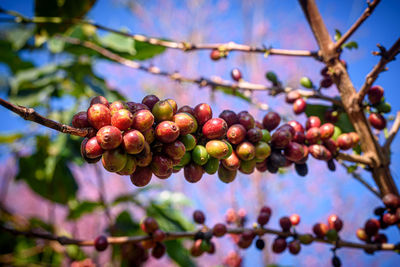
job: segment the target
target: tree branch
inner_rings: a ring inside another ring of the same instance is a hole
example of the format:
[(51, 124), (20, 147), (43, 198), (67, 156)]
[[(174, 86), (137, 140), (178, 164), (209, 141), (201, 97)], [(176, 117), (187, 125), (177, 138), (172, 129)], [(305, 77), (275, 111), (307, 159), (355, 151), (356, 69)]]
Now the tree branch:
[(1, 98), (0, 99), (0, 105), (8, 109), (17, 114), (24, 119), (30, 121), (37, 123), (49, 128), (53, 129), (62, 133), (79, 136), (81, 137), (85, 137), (94, 133), (94, 129), (90, 128), (83, 128), (81, 129), (72, 127), (49, 119), (42, 116), (38, 113), (32, 108), (29, 108), (21, 106), (15, 105)]
[[(374, 166), (372, 169), (372, 173), (374, 180), (382, 194), (392, 193), (398, 195), (398, 190), (391, 174), (387, 157), (378, 143), (373, 134), (364, 113), (363, 107), (358, 103), (362, 102), (362, 99), (369, 87), (363, 90), (364, 95), (357, 99), (357, 93), (351, 80), (347, 70), (343, 64), (339, 59), (340, 53), (335, 49), (335, 45), (332, 40), (316, 5), (314, 0), (299, 0), (305, 14), (319, 46), (321, 50), (321, 56), (324, 62), (332, 71), (331, 76), (340, 93), (343, 106), (349, 118), (360, 138), (361, 149), (365, 155), (369, 155), (374, 162)], [(385, 53), (385, 57), (381, 59), (382, 63), (378, 65), (385, 66), (388, 54)], [(377, 65), (377, 73), (384, 69)], [(372, 83), (376, 78), (367, 80)], [(391, 53), (395, 50), (392, 46)], [(397, 44), (400, 46), (400, 39)]]
[[(20, 231), (7, 226), (1, 225), (0, 229), (7, 231), (15, 235), (22, 235), (28, 237), (57, 241), (62, 245), (92, 246), (94, 246), (94, 240), (82, 240), (70, 238), (63, 236), (58, 236), (47, 233), (45, 233), (34, 231)], [(343, 247), (361, 249), (366, 249), (374, 251), (393, 251), (399, 249), (399, 245), (384, 243), (386, 244), (367, 244), (357, 243), (341, 240), (336, 242), (314, 237), (312, 241), (316, 242), (323, 243), (339, 247)], [(290, 232), (284, 232), (267, 228), (230, 228), (226, 233), (233, 234), (240, 234), (246, 231), (252, 231), (257, 235), (261, 236), (266, 234), (279, 235), (277, 236), (287, 237), (294, 236), (294, 234)], [(145, 235), (143, 236), (133, 236), (107, 237), (107, 239), (109, 244), (116, 244), (135, 243), (152, 239), (151, 235)], [(165, 232), (166, 236), (165, 240), (173, 240), (183, 238), (194, 238), (197, 232)], [(302, 234), (296, 233), (297, 237)]]
[[(130, 68), (141, 70), (152, 74), (164, 76), (176, 81), (197, 84), (201, 87), (208, 86), (212, 88), (218, 87), (222, 87), (230, 89), (233, 91), (239, 90), (260, 91), (269, 91), (274, 94), (281, 93), (286, 93), (292, 89), (290, 88), (284, 89), (280, 87), (268, 87), (264, 85), (241, 81), (235, 83), (225, 80), (220, 77), (206, 78), (202, 77), (198, 78), (191, 78), (183, 76), (177, 72), (170, 73), (170, 72), (160, 70), (158, 67), (152, 66), (145, 66), (135, 61), (126, 59), (114, 53), (109, 50), (89, 41), (83, 41), (79, 39), (70, 37), (63, 37), (59, 36), (59, 38), (71, 44), (79, 45), (93, 50), (105, 57)], [(341, 102), (336, 99), (323, 95), (319, 92), (315, 91), (311, 91), (299, 90), (303, 97), (314, 98), (328, 101), (340, 106), (341, 106)]]
[(336, 157), (338, 159), (351, 162), (364, 164), (368, 166), (372, 166), (373, 164), (373, 162), (370, 157), (363, 155), (352, 154), (342, 153), (339, 152)]
[(186, 42), (169, 41), (137, 34), (132, 34), (114, 29), (89, 21), (77, 18), (46, 17), (35, 17), (29, 18), (15, 11), (5, 10), (0, 8), (0, 13), (2, 13), (15, 17), (14, 21), (7, 21), (5, 22), (26, 23), (30, 23), (37, 24), (41, 23), (58, 24), (83, 24), (90, 25), (98, 29), (131, 38), (137, 41), (149, 43), (149, 44), (161, 46), (172, 49), (176, 49), (184, 51), (205, 50), (212, 50), (217, 49), (221, 51), (235, 51), (251, 53), (258, 53), (270, 55), (307, 57), (312, 57), (320, 61), (320, 57), (318, 51), (281, 49), (263, 47), (259, 47), (239, 44), (233, 42), (223, 43), (209, 43), (197, 44)]
[(321, 50), (321, 55), (324, 59), (324, 62), (331, 55), (331, 51), (333, 47), (333, 43), (328, 31), (325, 25), (321, 16), (314, 0), (298, 0), (302, 8), (308, 22), (311, 28), (319, 46)]
[(381, 0), (375, 0), (371, 3), (367, 2), (368, 6), (364, 11), (363, 13), (352, 26), (351, 26), (347, 32), (342, 35), (340, 39), (336, 42), (335, 47), (336, 51), (337, 50), (341, 49), (341, 47), (354, 33), (361, 25), (372, 13)]
[(387, 52), (383, 47), (382, 48), (379, 44), (378, 46), (381, 50), (380, 54), (381, 58), (377, 65), (375, 65), (371, 72), (367, 75), (365, 82), (361, 88), (357, 95), (357, 101), (361, 104), (365, 96), (372, 85), (378, 77), (381, 72), (385, 70), (385, 66), (391, 61), (395, 59), (395, 56), (399, 53), (400, 49), (400, 37)]
[(399, 130), (400, 126), (400, 111), (398, 111), (395, 119), (391, 129), (389, 132), (388, 136), (383, 146), (384, 150), (388, 153), (390, 153), (390, 146)]

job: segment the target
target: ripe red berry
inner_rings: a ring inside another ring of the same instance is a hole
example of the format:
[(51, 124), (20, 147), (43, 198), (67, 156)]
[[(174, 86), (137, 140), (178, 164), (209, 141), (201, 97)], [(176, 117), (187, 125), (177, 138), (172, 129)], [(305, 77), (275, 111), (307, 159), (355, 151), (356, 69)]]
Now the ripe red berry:
[(150, 181), (152, 176), (152, 172), (150, 168), (148, 167), (136, 167), (136, 169), (134, 173), (130, 175), (130, 177), (132, 184), (138, 187), (143, 187), (147, 185)]
[(122, 133), (117, 127), (111, 126), (105, 126), (100, 129), (99, 130), (96, 135), (97, 141), (101, 147), (105, 150), (109, 150), (117, 148), (121, 143), (122, 141)]
[(379, 231), (380, 227), (380, 222), (378, 220), (374, 219), (369, 219), (365, 224), (364, 229), (367, 235), (370, 236), (374, 236)]
[(328, 217), (328, 225), (330, 229), (334, 229), (338, 232), (342, 229), (343, 225), (343, 222), (337, 215), (333, 214)]
[(236, 81), (240, 81), (242, 79), (242, 75), (240, 70), (236, 68), (234, 68), (233, 70), (232, 68), (231, 75), (232, 79)]
[(161, 258), (165, 253), (166, 252), (166, 248), (164, 244), (157, 242), (155, 246), (152, 250), (152, 256), (157, 259)]
[(306, 130), (311, 129), (309, 128), (315, 127), (319, 128), (321, 125), (321, 121), (319, 117), (315, 116), (311, 116), (307, 119), (306, 124)]
[(72, 123), (73, 127), (78, 128), (85, 128), (90, 127), (89, 120), (88, 122), (87, 112), (85, 111), (81, 111), (74, 115), (72, 119)]
[(205, 217), (205, 216), (203, 212), (199, 210), (195, 210), (197, 211), (194, 211), (193, 215), (193, 219), (196, 223), (201, 224), (203, 224), (204, 223), (206, 218)]
[(329, 229), (327, 225), (323, 223), (318, 223), (313, 226), (313, 231), (316, 236), (320, 238), (324, 238)]
[(109, 107), (109, 103), (107, 99), (103, 96), (97, 96), (93, 98), (92, 99), (90, 103), (90, 107), (91, 106), (95, 104), (102, 104), (108, 107)]
[(332, 137), (334, 133), (334, 125), (330, 123), (326, 123), (320, 126), (320, 133), (321, 139), (328, 139)]
[(237, 114), (234, 111), (230, 110), (223, 110), (219, 116), (219, 118), (220, 118), (226, 121), (226, 122), (228, 126), (229, 127), (235, 124), (238, 124), (239, 122)]
[(169, 121), (163, 121), (156, 126), (155, 133), (156, 138), (160, 141), (164, 143), (171, 143), (175, 141), (178, 137), (180, 133), (179, 127), (177, 126), (175, 122)]
[(245, 138), (247, 133), (246, 130), (243, 125), (239, 124), (235, 124), (231, 126), (230, 126), (227, 132), (227, 137), (230, 143), (235, 144), (240, 144)]
[(293, 104), (293, 110), (296, 115), (298, 115), (302, 113), (306, 110), (307, 105), (306, 101), (302, 98), (300, 98), (296, 100), (295, 101)]
[(210, 58), (215, 61), (219, 60), (222, 56), (221, 53), (218, 49), (213, 49), (210, 54)]
[(288, 245), (289, 252), (294, 255), (296, 255), (300, 252), (301, 248), (301, 244), (299, 240), (295, 240), (291, 241)]
[(160, 100), (157, 96), (153, 95), (148, 95), (144, 97), (142, 101), (142, 104), (146, 105), (150, 110), (151, 110), (156, 103)]
[(270, 215), (268, 213), (264, 212), (260, 212), (259, 216), (258, 214), (257, 222), (262, 226), (267, 224), (270, 218)]
[(390, 209), (394, 209), (398, 207), (400, 205), (400, 201), (399, 197), (391, 193), (387, 193), (382, 199), (382, 200), (386, 207)]
[(340, 149), (345, 150), (349, 149), (353, 147), (353, 140), (349, 134), (345, 133), (344, 133), (340, 135), (339, 136), (337, 139), (337, 145), (338, 145)]
[(318, 143), (318, 140), (319, 142), (321, 136), (319, 127), (312, 127), (308, 129), (305, 135), (305, 139), (306, 139), (309, 145)]
[(212, 110), (210, 106), (208, 104), (202, 103), (203, 104), (199, 104), (194, 108), (194, 112), (195, 118), (196, 118), (199, 125), (203, 125), (209, 120), (212, 118)]
[(273, 242), (272, 247), (272, 251), (275, 253), (281, 253), (285, 250), (287, 246), (286, 239), (281, 237), (277, 237)]
[(294, 226), (298, 225), (300, 222), (300, 216), (297, 214), (292, 214), (290, 217), (291, 224)]
[(384, 94), (384, 92), (383, 87), (375, 85), (377, 86), (372, 86), (368, 91), (368, 98), (371, 104), (378, 104), (381, 100)]
[(110, 125), (111, 125), (111, 113), (109, 109), (105, 105), (101, 104), (95, 104), (90, 106), (87, 112), (88, 120), (91, 126), (98, 130), (99, 129), (105, 126)]
[(108, 241), (106, 236), (102, 235), (100, 236), (99, 236), (95, 239), (94, 244), (96, 250), (99, 251), (104, 251), (108, 246)]
[(133, 120), (133, 116), (132, 114), (129, 110), (125, 109), (120, 109), (113, 114), (111, 118), (111, 122), (112, 126), (114, 126), (123, 131), (127, 130), (131, 127)]
[(99, 157), (103, 154), (104, 150), (103, 150), (98, 142), (96, 137), (93, 137), (85, 141), (84, 149), (85, 155), (85, 156), (90, 159), (95, 159)]
[(143, 109), (138, 111), (133, 114), (132, 123), (131, 125), (133, 129), (135, 129), (143, 133), (144, 132), (152, 127), (154, 123), (155, 119), (152, 113), (148, 110)]
[(289, 231), (292, 225), (290, 218), (285, 216), (285, 217), (280, 218), (280, 221), (279, 222), (281, 227), (283, 231)]
[(281, 120), (281, 118), (278, 113), (274, 112), (268, 112), (264, 117), (262, 122), (265, 129), (266, 129), (269, 131), (271, 131), (275, 129), (279, 124)]
[(227, 229), (225, 225), (226, 224), (218, 223), (214, 225), (213, 230), (213, 235), (217, 237), (221, 237), (225, 235), (227, 233)]
[(166, 156), (162, 155), (154, 155), (152, 159), (150, 166), (151, 169), (154, 175), (155, 175), (159, 178), (164, 179), (169, 177), (172, 173), (173, 163), (171, 159)]
[(240, 124), (244, 126), (246, 130), (247, 130), (251, 129), (255, 127), (255, 120), (253, 116), (249, 113), (247, 111), (243, 111), (239, 113), (238, 114), (238, 120)]
[(397, 216), (394, 214), (389, 213), (385, 213), (382, 218), (383, 222), (388, 225), (392, 225), (396, 223), (397, 221)]
[(368, 120), (372, 127), (376, 128), (374, 129), (383, 130), (386, 126), (386, 120), (381, 114), (377, 113), (371, 113), (368, 118)]
[(199, 165), (193, 162), (186, 165), (184, 167), (184, 176), (187, 181), (191, 183), (195, 183), (201, 180), (204, 171), (202, 167)]
[(216, 139), (224, 137), (226, 135), (228, 128), (227, 124), (223, 119), (219, 118), (214, 118), (209, 120), (203, 125), (202, 132), (205, 137), (209, 139)]
[(191, 107), (187, 105), (180, 107), (177, 111), (177, 113), (188, 113), (192, 115), (193, 116), (195, 116), (194, 109)]
[(295, 142), (290, 142), (285, 148), (284, 153), (286, 158), (291, 161), (296, 162), (300, 160), (304, 157), (304, 152), (303, 145), (300, 144)]
[(146, 217), (141, 223), (140, 225), (142, 230), (145, 232), (150, 234), (151, 233), (155, 232), (159, 227), (157, 222), (154, 218), (150, 217)]
[(320, 87), (324, 88), (328, 88), (332, 86), (333, 85), (333, 81), (331, 77), (327, 77), (323, 78), (320, 82)]

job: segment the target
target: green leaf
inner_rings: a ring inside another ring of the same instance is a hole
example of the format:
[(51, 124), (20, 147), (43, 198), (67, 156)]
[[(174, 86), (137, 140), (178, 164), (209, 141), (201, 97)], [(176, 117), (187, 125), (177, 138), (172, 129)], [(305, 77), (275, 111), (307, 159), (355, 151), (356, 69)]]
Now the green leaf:
[(80, 218), (82, 216), (86, 214), (91, 213), (95, 210), (103, 206), (102, 204), (98, 202), (88, 201), (83, 201), (79, 203), (76, 206), (70, 207), (68, 217), (67, 215), (67, 219), (72, 220), (76, 220)]
[(358, 49), (358, 43), (354, 41), (350, 41), (350, 42), (344, 44), (342, 47), (346, 48), (350, 50), (354, 49)]
[(16, 179), (25, 181), (33, 191), (45, 198), (60, 204), (66, 204), (69, 200), (74, 198), (78, 189), (78, 186), (68, 166), (68, 158), (55, 154), (53, 154), (58, 147), (65, 147), (66, 139), (61, 135), (52, 143), (48, 136), (37, 136), (36, 148), (36, 152), (29, 156), (20, 157), (18, 161), (19, 165), (19, 170)]
[(135, 222), (127, 211), (124, 211), (119, 214), (115, 220), (114, 228), (116, 231), (115, 235), (120, 236), (130, 235), (131, 236), (138, 235), (140, 232), (140, 228), (139, 223)]
[(176, 209), (172, 208), (170, 204), (157, 203), (153, 202), (148, 206), (147, 210), (147, 215), (156, 219), (161, 229), (167, 231), (189, 231), (194, 230), (194, 225), (186, 219), (184, 215)]
[(6, 34), (6, 38), (11, 42), (13, 50), (16, 51), (20, 50), (34, 34), (34, 29), (35, 28), (23, 26), (25, 27), (16, 27), (8, 29), (7, 28)]
[[(70, 19), (73, 18), (81, 18), (85, 16), (93, 6), (97, 0), (82, 0), (78, 1), (74, 0), (36, 0), (35, 3), (35, 9), (34, 9), (36, 17), (57, 17)], [(58, 24), (42, 23), (37, 25), (37, 33), (44, 35), (52, 35), (59, 32), (64, 32), (73, 25), (65, 23), (63, 24)]]
[(23, 60), (20, 57), (14, 50), (11, 43), (8, 41), (4, 40), (0, 40), (0, 62), (5, 64), (8, 66), (12, 73), (16, 73), (21, 70), (32, 68), (34, 66), (32, 62)]
[(168, 256), (180, 266), (184, 267), (188, 266), (193, 267), (197, 265), (195, 263), (190, 256), (189, 251), (183, 246), (181, 241), (179, 240), (171, 240), (169, 241), (165, 241), (164, 243), (166, 246), (166, 248)]
[(246, 101), (247, 102), (251, 103), (251, 99), (243, 94), (243, 93), (236, 90), (233, 90), (230, 88), (218, 86), (214, 88), (215, 90), (223, 92), (224, 94), (236, 96)]
[(335, 31), (334, 40), (337, 41), (341, 38), (342, 34), (341, 33), (338, 29), (335, 29)]
[(158, 55), (163, 53), (166, 49), (165, 47), (156, 45), (153, 45), (145, 42), (135, 41), (134, 45), (135, 51), (136, 49), (136, 54), (132, 57), (129, 59), (136, 60), (146, 60), (154, 57)]
[(5, 144), (3, 143), (9, 144), (14, 142), (20, 139), (24, 136), (22, 133), (14, 133), (12, 134), (8, 134), (0, 135), (0, 144)]
[(135, 44), (134, 39), (120, 35), (120, 34), (113, 33), (109, 33), (100, 39), (100, 41), (101, 45), (110, 49), (114, 51), (122, 53), (126, 53), (130, 55), (134, 55), (136, 52), (134, 42)]

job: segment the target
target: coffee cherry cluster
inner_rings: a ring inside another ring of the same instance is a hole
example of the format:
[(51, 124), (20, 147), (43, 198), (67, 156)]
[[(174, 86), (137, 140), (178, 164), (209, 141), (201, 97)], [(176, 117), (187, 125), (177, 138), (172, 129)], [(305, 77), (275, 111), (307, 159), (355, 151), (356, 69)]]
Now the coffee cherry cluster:
[(281, 118), (276, 112), (268, 112), (260, 123), (248, 112), (243, 110), (237, 114), (231, 110), (224, 110), (217, 118), (213, 118), (211, 107), (207, 104), (203, 103), (194, 107), (184, 106), (178, 109), (177, 103), (173, 99), (159, 100), (155, 95), (148, 95), (140, 103), (116, 101), (110, 104), (103, 96), (94, 97), (87, 112), (78, 112), (72, 119), (72, 125), (78, 128), (93, 127), (97, 133), (84, 139), (81, 146), (82, 157), (89, 163), (94, 163), (100, 160), (107, 171), (130, 176), (132, 183), (137, 186), (144, 186), (149, 183), (153, 174), (160, 179), (165, 179), (183, 169), (186, 180), (192, 183), (198, 182), (204, 173), (213, 174), (218, 173), (220, 180), (226, 183), (232, 182), (239, 171), (245, 174), (251, 174), (256, 169), (261, 172), (276, 173), (280, 167), (287, 167), (294, 163), (298, 174), (303, 176), (307, 174), (306, 162), (310, 153), (316, 159), (328, 161), (329, 168), (334, 169), (333, 159), (339, 148), (344, 150), (354, 147), (360, 141), (356, 133), (340, 133), (340, 129), (329, 123), (322, 124), (318, 117), (309, 117), (304, 128), (299, 122), (293, 120), (280, 126)]
[(380, 86), (375, 85), (377, 86), (372, 86), (368, 91), (367, 96), (368, 94), (368, 103), (367, 103), (370, 114), (368, 118), (368, 120), (372, 127), (373, 127), (378, 130), (382, 130), (387, 127), (386, 126), (387, 123), (385, 117), (382, 115), (391, 111), (391, 107), (390, 104), (385, 101), (384, 96), (384, 89)]
[[(382, 199), (385, 206), (376, 208), (374, 212), (378, 219), (372, 218), (367, 220), (363, 228), (359, 228), (356, 233), (357, 237), (361, 240), (367, 243), (376, 244), (381, 244), (389, 242), (385, 234), (379, 232), (379, 230), (388, 228), (389, 226), (398, 225), (400, 222), (400, 198), (393, 194), (386, 194)], [(374, 251), (365, 251), (368, 253), (372, 253)]]

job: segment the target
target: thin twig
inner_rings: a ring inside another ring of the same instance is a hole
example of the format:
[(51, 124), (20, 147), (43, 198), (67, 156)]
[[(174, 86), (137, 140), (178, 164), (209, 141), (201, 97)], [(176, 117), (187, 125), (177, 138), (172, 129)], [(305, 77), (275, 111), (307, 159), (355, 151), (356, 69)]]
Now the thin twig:
[(351, 154), (343, 153), (338, 153), (336, 157), (338, 159), (351, 162), (364, 164), (370, 166), (373, 164), (373, 161), (368, 157), (364, 155)]
[[(182, 76), (180, 73), (176, 72), (171, 73), (166, 71), (161, 71), (158, 67), (152, 66), (145, 66), (135, 61), (124, 58), (92, 42), (87, 41), (83, 41), (79, 39), (70, 37), (62, 37), (58, 37), (68, 43), (83, 46), (93, 50), (105, 57), (130, 68), (141, 70), (153, 74), (167, 77), (175, 81), (198, 84), (201, 87), (208, 86), (212, 88), (218, 87), (222, 87), (230, 89), (234, 92), (237, 90), (262, 91), (269, 91), (275, 93), (286, 92), (291, 89), (286, 89), (274, 87), (268, 87), (264, 85), (241, 81), (234, 83), (223, 79), (219, 77), (207, 78), (202, 77), (198, 78), (191, 78)], [(325, 100), (333, 103), (337, 105), (341, 105), (341, 102), (336, 99), (323, 95), (316, 91), (310, 91), (300, 90), (299, 92), (305, 97)]]
[(98, 29), (128, 37), (140, 42), (145, 42), (154, 45), (162, 46), (167, 48), (176, 49), (184, 51), (205, 50), (213, 50), (215, 49), (226, 52), (233, 51), (237, 51), (251, 53), (259, 53), (267, 55), (292, 56), (303, 57), (312, 57), (319, 61), (320, 59), (318, 51), (300, 50), (280, 49), (263, 47), (258, 47), (234, 43), (235, 42), (221, 43), (209, 43), (197, 44), (186, 42), (180, 42), (155, 38), (137, 34), (132, 34), (114, 29), (89, 21), (77, 18), (46, 17), (35, 17), (29, 18), (15, 11), (5, 10), (0, 8), (0, 12), (15, 17), (14, 23), (33, 23), (37, 24), (41, 23), (58, 24), (83, 24), (90, 25)]
[(388, 134), (388, 136), (383, 146), (384, 150), (388, 152), (389, 154), (390, 150), (390, 146), (399, 130), (400, 126), (400, 111), (398, 111), (395, 119), (391, 129)]
[(42, 116), (38, 113), (32, 108), (29, 108), (21, 106), (15, 105), (1, 98), (0, 99), (0, 105), (8, 109), (17, 114), (24, 119), (30, 121), (40, 124), (44, 126), (58, 131), (62, 133), (84, 137), (93, 134), (94, 129), (90, 128), (81, 128), (83, 129), (76, 128), (54, 121)]
[(381, 54), (381, 58), (377, 65), (376, 64), (372, 70), (367, 76), (365, 82), (360, 90), (357, 95), (357, 101), (361, 104), (365, 96), (372, 85), (378, 77), (381, 72), (385, 70), (386, 64), (395, 59), (395, 56), (399, 53), (400, 49), (400, 37), (392, 46), (389, 50), (385, 51), (381, 51), (380, 56)]
[[(60, 236), (34, 231), (20, 231), (7, 226), (2, 225), (0, 228), (13, 234), (18, 235), (23, 235), (29, 237), (37, 238), (56, 241), (63, 245), (93, 246), (94, 246), (94, 240), (81, 240)], [(357, 243), (340, 240), (336, 242), (314, 237), (312, 241), (332, 245), (336, 245), (339, 247), (343, 247), (361, 249), (366, 249), (374, 251), (393, 251), (398, 249), (398, 246), (394, 244), (367, 244)], [(253, 231), (257, 235), (261, 235), (270, 234), (285, 237), (293, 236), (294, 234), (290, 232), (284, 232), (267, 228), (259, 228), (255, 229), (245, 228), (231, 228), (226, 231), (230, 234), (241, 234), (246, 231)], [(151, 235), (145, 235), (143, 236), (132, 236), (110, 237), (107, 238), (109, 244), (116, 244), (135, 243), (152, 239)], [(165, 232), (166, 236), (165, 240), (173, 240), (183, 238), (193, 238), (198, 232)], [(298, 232), (297, 235), (301, 235)]]
[(375, 0), (370, 3), (368, 1), (368, 6), (364, 11), (363, 13), (357, 20), (348, 30), (347, 32), (342, 35), (340, 39), (336, 42), (335, 47), (335, 49), (340, 49), (343, 44), (348, 40), (361, 25), (372, 13), (376, 7), (380, 2), (380, 0)]
[[(370, 191), (380, 199), (382, 198), (382, 194), (380, 193), (378, 189), (377, 189), (372, 186), (362, 178), (360, 174), (355, 172), (351, 172), (352, 177), (358, 181), (362, 184)], [(340, 163), (346, 170), (350, 167), (344, 163), (345, 162), (340, 162)]]

